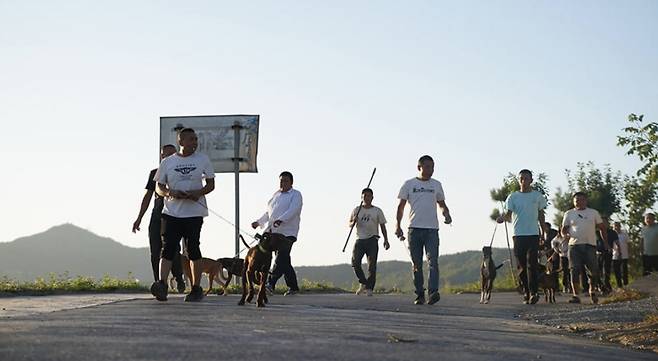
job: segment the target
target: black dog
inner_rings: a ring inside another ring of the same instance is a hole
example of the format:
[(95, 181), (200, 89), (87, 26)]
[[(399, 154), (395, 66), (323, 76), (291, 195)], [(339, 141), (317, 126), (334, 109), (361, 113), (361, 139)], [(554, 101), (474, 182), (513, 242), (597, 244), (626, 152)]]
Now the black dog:
[(481, 290), (481, 294), (480, 303), (488, 304), (490, 300), (494, 282), (497, 274), (496, 270), (502, 267), (504, 265), (495, 266), (494, 262), (492, 258), (492, 251), (491, 247), (484, 246), (482, 250), (483, 252), (483, 259), (480, 270)]
[(546, 266), (539, 265), (539, 271), (538, 284), (539, 288), (543, 289), (546, 303), (556, 303), (555, 294), (558, 289), (558, 275), (559, 269), (555, 269), (555, 263), (552, 261), (554, 257), (560, 257), (554, 251), (553, 253), (549, 252), (549, 256), (547, 260)]
[[(240, 277), (242, 276), (242, 270), (244, 266), (244, 259), (235, 257), (237, 258), (221, 258), (217, 260), (221, 268), (220, 272), (222, 273), (221, 278), (225, 279), (222, 290), (220, 294), (226, 295), (226, 289), (230, 283), (233, 276)], [(225, 269), (227, 273), (227, 277), (223, 276), (224, 271)]]

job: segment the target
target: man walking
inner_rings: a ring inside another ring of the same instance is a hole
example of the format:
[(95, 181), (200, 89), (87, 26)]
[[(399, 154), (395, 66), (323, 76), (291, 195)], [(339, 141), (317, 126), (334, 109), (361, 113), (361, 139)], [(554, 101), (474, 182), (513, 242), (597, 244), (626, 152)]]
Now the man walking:
[(569, 239), (569, 249), (568, 254), (571, 273), (571, 279), (573, 295), (568, 303), (580, 303), (580, 299), (578, 295), (580, 288), (580, 275), (586, 271), (589, 279), (589, 292), (592, 303), (598, 303), (598, 298), (595, 291), (595, 287), (600, 284), (599, 268), (597, 263), (596, 252), (596, 231), (598, 227), (600, 235), (604, 242), (604, 247), (608, 247), (607, 234), (606, 228), (598, 211), (587, 207), (587, 197), (585, 193), (581, 192), (576, 192), (573, 197), (574, 208), (567, 211), (564, 216), (562, 226), (562, 233), (565, 238)]
[(658, 225), (655, 221), (655, 213), (647, 213), (644, 218), (645, 224), (642, 230), (641, 248), (643, 257), (644, 275), (648, 275), (652, 272), (658, 272)]
[[(379, 207), (372, 205), (373, 195), (373, 191), (369, 188), (362, 189), (362, 205), (354, 209), (350, 217), (349, 227), (356, 226), (357, 232), (357, 239), (353, 247), (352, 266), (360, 284), (359, 288), (355, 294), (359, 295), (364, 293), (368, 296), (372, 296), (376, 280), (376, 272), (378, 252), (379, 248), (378, 243), (379, 236), (378, 227), (380, 227), (384, 238), (384, 247), (387, 251), (390, 246), (385, 225), (386, 220), (382, 211)], [(364, 254), (367, 256), (368, 270), (368, 278), (365, 277), (361, 262)]]
[(203, 291), (200, 284), (202, 270), (201, 265), (200, 236), (203, 220), (208, 214), (205, 195), (213, 191), (215, 187), (214, 172), (212, 164), (206, 155), (196, 152), (198, 144), (198, 139), (194, 130), (190, 128), (183, 128), (178, 135), (178, 142), (180, 146), (180, 151), (163, 160), (155, 175), (158, 194), (165, 198), (162, 216), (162, 232), (163, 247), (160, 260), (160, 279), (151, 286), (151, 293), (160, 301), (167, 301), (167, 287), (165, 283), (166, 278), (172, 266), (172, 260), (180, 254), (180, 241), (183, 237), (186, 241), (187, 253), (192, 271), (191, 290), (185, 297), (185, 302), (199, 302), (203, 297)]
[(597, 259), (599, 267), (599, 273), (601, 276), (601, 284), (598, 286), (600, 291), (604, 296), (612, 292), (611, 277), (613, 254), (613, 247), (618, 243), (618, 235), (609, 225), (608, 217), (603, 215), (602, 219), (607, 233), (607, 245), (603, 245), (604, 242), (599, 235), (597, 238)]
[(266, 286), (269, 293), (273, 291), (279, 278), (283, 275), (289, 289), (284, 295), (293, 295), (299, 293), (299, 288), (295, 271), (291, 263), (291, 250), (293, 245), (296, 241), (299, 230), (300, 218), (303, 202), (301, 193), (297, 190), (293, 188), (293, 174), (287, 171), (283, 171), (279, 177), (279, 188), (268, 202), (266, 212), (257, 220), (250, 225), (255, 229), (259, 227), (273, 233), (277, 233), (283, 235), (289, 242), (283, 245), (277, 250), (273, 268), (271, 272)]
[[(159, 266), (162, 247), (161, 228), (161, 215), (164, 205), (164, 198), (156, 193), (156, 184), (154, 179), (157, 168), (152, 170), (149, 174), (146, 186), (146, 191), (142, 200), (139, 213), (133, 224), (132, 230), (133, 234), (140, 230), (140, 226), (142, 219), (148, 208), (151, 198), (155, 195), (148, 231), (150, 244), (150, 252), (152, 269), (154, 281), (158, 281), (160, 278)], [(181, 257), (174, 257), (171, 271), (176, 280), (178, 293), (183, 293), (185, 290), (185, 284), (182, 273), (181, 261)], [(167, 157), (175, 153), (176, 149), (174, 145), (169, 144), (162, 147), (160, 153), (161, 161)]]
[(445, 197), (442, 185), (439, 181), (432, 178), (434, 171), (434, 160), (428, 155), (423, 155), (418, 161), (417, 168), (420, 175), (406, 181), (401, 188), (398, 195), (399, 202), (396, 215), (396, 236), (404, 240), (401, 223), (406, 205), (409, 201), (410, 209), (408, 235), (409, 239), (408, 244), (413, 266), (413, 278), (416, 296), (414, 304), (421, 305), (425, 303), (425, 292), (423, 274), (423, 249), (426, 253), (429, 266), (428, 295), (428, 304), (432, 305), (440, 300), (439, 287), (439, 266), (438, 262), (439, 244), (437, 205), (441, 208), (445, 223), (449, 225), (452, 221), (448, 207), (445, 201)]
[(546, 225), (544, 211), (547, 205), (547, 198), (540, 192), (532, 189), (531, 185), (533, 181), (532, 172), (526, 168), (519, 172), (518, 179), (520, 191), (516, 191), (509, 195), (506, 201), (506, 212), (497, 219), (497, 223), (513, 220), (513, 238), (514, 250), (519, 270), (519, 276), (524, 293), (523, 304), (535, 304), (539, 300), (538, 289), (538, 253), (540, 242), (544, 237)]

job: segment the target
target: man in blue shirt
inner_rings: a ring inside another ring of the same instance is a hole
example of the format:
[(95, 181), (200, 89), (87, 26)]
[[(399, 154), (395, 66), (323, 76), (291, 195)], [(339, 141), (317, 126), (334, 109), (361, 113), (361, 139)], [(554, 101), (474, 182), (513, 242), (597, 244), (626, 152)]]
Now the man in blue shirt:
[(532, 189), (531, 185), (533, 181), (532, 171), (524, 169), (519, 172), (518, 180), (520, 187), (520, 191), (516, 191), (509, 195), (506, 201), (507, 211), (497, 219), (497, 223), (513, 220), (513, 239), (515, 255), (517, 259), (517, 266), (519, 270), (519, 275), (524, 294), (523, 303), (528, 304), (534, 304), (539, 300), (538, 291), (538, 251), (540, 242), (544, 237), (546, 230), (544, 210), (547, 205), (547, 199), (542, 193)]

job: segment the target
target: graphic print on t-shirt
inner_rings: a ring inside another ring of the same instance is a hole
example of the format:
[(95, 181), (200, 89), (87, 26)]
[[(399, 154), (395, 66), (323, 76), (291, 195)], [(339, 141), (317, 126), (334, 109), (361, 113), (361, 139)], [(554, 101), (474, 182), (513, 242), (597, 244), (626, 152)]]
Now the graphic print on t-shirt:
[(435, 191), (435, 189), (421, 187), (419, 188), (413, 187), (412, 189), (412, 193), (434, 193)]
[(179, 164), (181, 165), (177, 165), (175, 169), (173, 170), (181, 174), (181, 176), (187, 175), (191, 173), (193, 171), (197, 169), (198, 168), (194, 165), (190, 164), (189, 165), (183, 164)]

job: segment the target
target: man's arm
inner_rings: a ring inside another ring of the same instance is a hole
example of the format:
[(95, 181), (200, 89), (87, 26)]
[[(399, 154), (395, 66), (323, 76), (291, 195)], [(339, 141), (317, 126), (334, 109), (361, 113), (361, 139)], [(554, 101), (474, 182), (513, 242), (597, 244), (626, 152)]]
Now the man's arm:
[(611, 248), (609, 248), (607, 232), (607, 228), (605, 224), (601, 223), (600, 223), (596, 225), (599, 231), (600, 236), (603, 241), (605, 250), (607, 251)]
[(401, 221), (403, 217), (404, 213), (404, 209), (406, 205), (407, 201), (408, 200), (402, 199), (400, 199), (399, 202), (397, 209), (396, 216), (396, 228), (395, 235), (402, 240), (403, 234), (401, 227)]
[(184, 192), (189, 196), (186, 198), (196, 201), (202, 196), (211, 192), (215, 189), (215, 179), (213, 178), (206, 178), (205, 181), (205, 185), (202, 189)]
[(547, 231), (545, 223), (545, 213), (543, 209), (542, 209), (538, 211), (538, 219), (540, 231), (540, 241), (542, 241), (542, 244), (546, 239)]
[(444, 217), (444, 223), (447, 224), (451, 224), (452, 222), (452, 218), (451, 218), (449, 209), (446, 203), (445, 204), (445, 200), (440, 200), (442, 201), (437, 201), (437, 202), (442, 210), (442, 214)]
[(140, 227), (141, 221), (148, 207), (153, 194), (153, 190), (146, 190), (146, 191), (142, 200), (139, 212), (137, 219), (133, 222), (132, 232), (135, 233), (140, 230)]
[(390, 246), (389, 242), (388, 241), (387, 229), (386, 228), (385, 223), (381, 223), (380, 226), (381, 231), (384, 238), (384, 246), (385, 250), (388, 250)]

